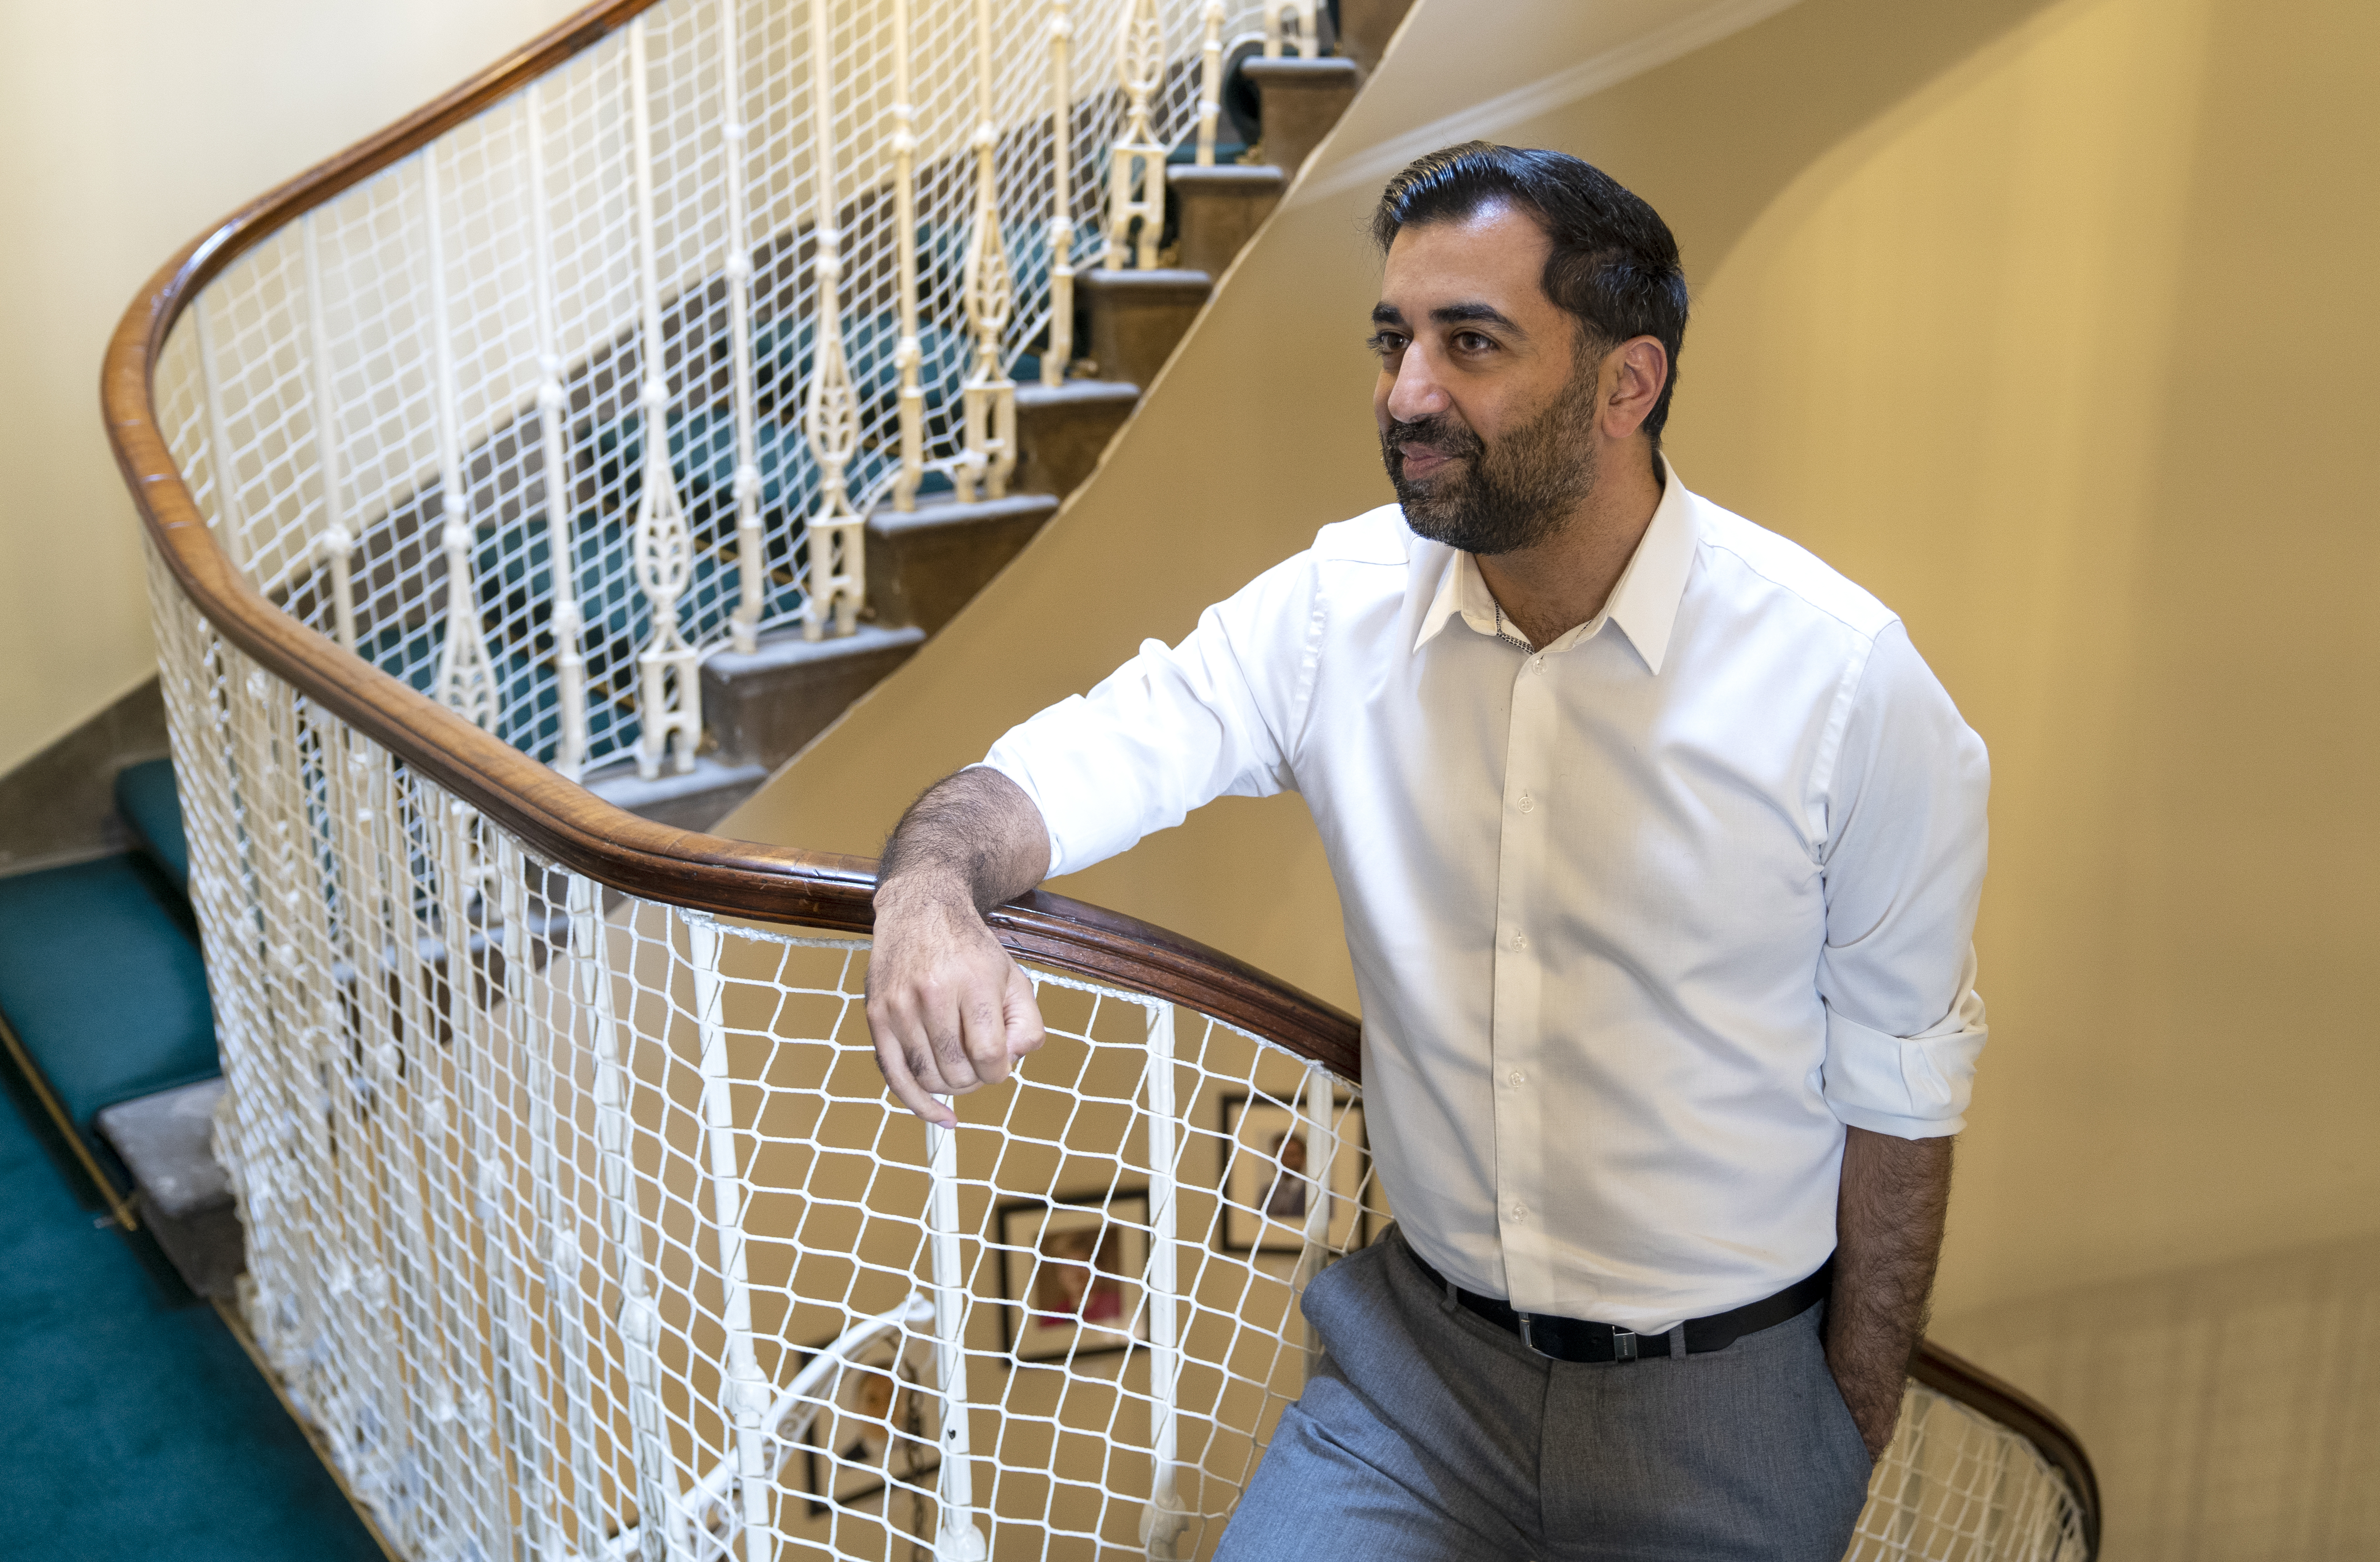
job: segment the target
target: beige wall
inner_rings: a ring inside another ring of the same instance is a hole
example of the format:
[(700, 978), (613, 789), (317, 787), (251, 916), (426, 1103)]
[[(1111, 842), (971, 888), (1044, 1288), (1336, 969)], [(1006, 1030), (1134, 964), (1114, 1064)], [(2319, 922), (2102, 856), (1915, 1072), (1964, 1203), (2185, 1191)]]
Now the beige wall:
[(7, 771), (154, 672), (133, 510), (106, 448), (95, 398), (100, 354), (117, 317), (150, 272), (208, 222), (465, 79), (578, 7), (563, 0), (411, 0), (401, 6), (354, 0), (239, 0), (212, 4), (56, 5), (8, 0), (0, 16), (0, 140), (7, 146), (6, 201), (13, 230), (0, 255), (6, 336), (0, 337), (0, 772)]
[[(1961, 6), (1807, 0), (1724, 41), (1574, 103), (1527, 102), (1496, 133), (1598, 159), (1658, 204), (1678, 228), (1699, 299), (1670, 443), (1689, 482), (1813, 548), (1893, 604), (1995, 754), (1994, 862), (1979, 939), (1994, 1031), (1965, 1152), (1941, 1294), (1945, 1312), (2380, 1227), (2380, 1048), (2374, 1045), (2376, 832), (2363, 794), (2380, 747), (2374, 436), (2380, 105), (2361, 78), (2380, 46), (2380, 13), (2356, 0), (2312, 0), (2277, 18), (2247, 0), (1981, 0)], [(1179, 637), (1197, 611), (1335, 519), (1381, 500), (1358, 339), (1377, 274), (1357, 233), (1370, 187), (1323, 168), (1263, 236), (1094, 484), (979, 603), (738, 816), (736, 831), (829, 849), (871, 851), (909, 796), (1044, 702), (1093, 682), (1148, 634)], [(1059, 888), (1161, 921), (1352, 1003), (1332, 894), (1301, 805), (1230, 801)], [(1588, 8), (1426, 6), (1327, 155), (1362, 170), (1364, 148), (1412, 132), (1443, 59), (1566, 64), (1596, 41), (1544, 35)]]

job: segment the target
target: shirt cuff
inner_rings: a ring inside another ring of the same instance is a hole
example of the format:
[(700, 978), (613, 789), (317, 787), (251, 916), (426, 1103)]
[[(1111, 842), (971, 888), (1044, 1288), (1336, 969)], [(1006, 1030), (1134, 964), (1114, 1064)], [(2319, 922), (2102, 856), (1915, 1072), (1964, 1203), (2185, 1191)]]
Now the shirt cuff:
[(1828, 1006), (1823, 1092), (1837, 1118), (1846, 1125), (1904, 1139), (1944, 1137), (1961, 1131), (1970, 1102), (1976, 1059), (1988, 1038), (1981, 1001), (1971, 990), (1947, 1024), (1917, 1038), (1898, 1038), (1852, 1021)]

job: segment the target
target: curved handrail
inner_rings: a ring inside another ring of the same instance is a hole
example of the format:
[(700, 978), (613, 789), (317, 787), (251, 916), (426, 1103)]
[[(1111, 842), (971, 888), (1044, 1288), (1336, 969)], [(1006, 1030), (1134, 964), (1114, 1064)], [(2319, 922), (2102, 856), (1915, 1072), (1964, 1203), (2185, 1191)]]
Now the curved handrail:
[[(181, 589), (212, 626), (246, 654), (557, 864), (626, 894), (707, 912), (833, 932), (864, 933), (872, 926), (873, 860), (756, 843), (659, 825), (608, 803), (290, 616), (241, 578), (211, 533), (158, 426), (153, 399), (154, 369), (172, 327), (207, 283), (283, 225), (407, 155), (613, 31), (658, 0), (601, 0), (421, 109), (262, 195), (195, 238), (152, 275), (119, 320), (102, 363), (101, 401), (112, 449), (152, 541)], [(1224, 953), (1131, 917), (1038, 890), (995, 909), (989, 920), (1008, 948), (1040, 963), (1185, 1005), (1360, 1080), (1358, 1019)], [(1921, 1341), (1910, 1375), (2021, 1433), (2066, 1477), (2082, 1511), (2087, 1554), (2096, 1555), (2101, 1517), (2095, 1475), (2074, 1434), (2044, 1406), (1931, 1341)]]
[[(257, 662), (558, 864), (627, 894), (709, 912), (837, 932), (864, 932), (871, 925), (874, 860), (747, 842), (656, 824), (604, 801), (285, 614), (238, 575), (207, 527), (159, 429), (153, 400), (153, 371), (174, 323), (209, 281), (284, 224), (391, 165), (616, 30), (656, 0), (603, 0), (427, 106), (272, 190), (194, 238), (152, 275), (120, 319), (103, 360), (100, 397), (112, 448), (155, 545), (185, 593), (218, 631)], [(1160, 995), (1265, 1036), (1353, 1080), (1361, 1073), (1355, 1018), (1220, 952), (1124, 915), (1038, 891), (997, 909), (990, 919), (1002, 942), (1019, 955), (1097, 980)]]
[(2080, 1512), (2085, 1558), (2097, 1556), (2101, 1532), (2101, 1501), (2095, 1471), (2078, 1437), (2063, 1421), (2037, 1400), (1930, 1339), (1923, 1339), (1912, 1361), (1909, 1374), (1912, 1379), (1977, 1410), (2027, 1439), (2067, 1482)]

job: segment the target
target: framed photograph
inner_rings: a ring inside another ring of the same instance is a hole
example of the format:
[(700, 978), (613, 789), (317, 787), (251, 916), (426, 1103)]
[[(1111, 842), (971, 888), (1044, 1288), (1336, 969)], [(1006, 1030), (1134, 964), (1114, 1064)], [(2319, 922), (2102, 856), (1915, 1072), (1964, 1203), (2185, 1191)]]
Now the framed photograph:
[[(1234, 1092), (1220, 1096), (1225, 1204), (1219, 1236), (1224, 1251), (1296, 1251), (1303, 1248), (1308, 1209), (1318, 1190), (1308, 1157), (1309, 1125), (1290, 1105)], [(1329, 1244), (1342, 1250), (1360, 1246), (1366, 1236), (1359, 1200), (1368, 1154), (1361, 1109), (1342, 1097), (1335, 1105), (1338, 1148), (1330, 1174)]]
[(1147, 1273), (1148, 1202), (1145, 1191), (1076, 1199), (1006, 1202), (997, 1208), (1002, 1255), (1003, 1345), (1018, 1362), (1053, 1361), (1128, 1349), (1148, 1340), (1142, 1278)]
[(931, 1341), (892, 1334), (880, 1336), (852, 1353), (802, 1438), (809, 1515), (821, 1516), (832, 1505), (850, 1506), (879, 1495), (894, 1481), (930, 1488), (940, 1462), (940, 1397), (925, 1380), (930, 1369)]

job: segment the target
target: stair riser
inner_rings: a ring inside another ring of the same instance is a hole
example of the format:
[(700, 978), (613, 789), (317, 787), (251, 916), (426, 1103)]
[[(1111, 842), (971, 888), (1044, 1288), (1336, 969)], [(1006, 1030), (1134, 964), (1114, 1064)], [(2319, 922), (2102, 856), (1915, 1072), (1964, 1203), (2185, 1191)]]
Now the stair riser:
[(1283, 186), (1278, 181), (1206, 189), (1197, 179), (1175, 177), (1171, 193), (1179, 212), (1179, 263), (1184, 269), (1202, 271), (1218, 279), (1278, 205)]
[(1265, 159), (1292, 178), (1344, 113), (1360, 87), (1360, 78), (1349, 62), (1323, 59), (1308, 69), (1306, 61), (1293, 59), (1278, 61), (1253, 60), (1243, 67), (1262, 90)]
[[(1147, 388), (1195, 320), (1211, 287), (1206, 280), (1161, 287), (1124, 283), (1122, 278), (1146, 276), (1147, 273), (1095, 274), (1085, 279), (1091, 317), (1092, 352), (1103, 379), (1126, 381)], [(1101, 282), (1107, 275), (1120, 279), (1111, 285)]]
[[(702, 669), (705, 719), (718, 741), (717, 758), (727, 763), (773, 766), (797, 751), (856, 700), (914, 654), (921, 636), (859, 653), (835, 657), (832, 662), (768, 663), (766, 647), (759, 657), (714, 656)], [(662, 823), (679, 823), (650, 809), (638, 811)]]
[(871, 527), (865, 544), (869, 594), (881, 622), (904, 623), (922, 629), (929, 635), (939, 631), (1032, 540), (1048, 519), (1045, 513), (997, 522), (909, 531), (890, 534)]
[(1019, 461), (1010, 483), (1013, 492), (1065, 495), (1088, 479), (1114, 434), (1131, 416), (1136, 399), (1128, 397), (1093, 401), (1071, 400), (1038, 401), (1020, 393), (1017, 408)]

